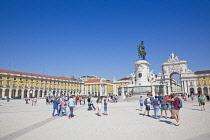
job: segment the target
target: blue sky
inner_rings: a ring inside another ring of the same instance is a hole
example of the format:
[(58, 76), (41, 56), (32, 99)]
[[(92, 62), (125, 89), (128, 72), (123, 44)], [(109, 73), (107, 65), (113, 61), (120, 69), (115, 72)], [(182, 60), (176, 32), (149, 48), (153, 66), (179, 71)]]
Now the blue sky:
[(169, 55), (173, 52), (178, 56), (180, 60), (188, 60), (188, 68), (194, 71), (206, 70), (210, 70), (210, 60), (209, 56), (210, 48), (210, 0), (65, 0), (0, 0), (0, 48), (1, 52), (0, 57), (0, 69), (10, 70), (57, 76), (63, 76), (70, 77), (73, 75), (78, 78), (84, 75), (94, 75), (112, 80), (114, 76), (119, 79), (129, 75), (135, 70), (133, 63), (138, 59), (137, 45), (144, 40), (147, 53), (146, 59), (151, 64), (150, 68), (157, 75), (161, 70), (161, 64), (167, 61)]

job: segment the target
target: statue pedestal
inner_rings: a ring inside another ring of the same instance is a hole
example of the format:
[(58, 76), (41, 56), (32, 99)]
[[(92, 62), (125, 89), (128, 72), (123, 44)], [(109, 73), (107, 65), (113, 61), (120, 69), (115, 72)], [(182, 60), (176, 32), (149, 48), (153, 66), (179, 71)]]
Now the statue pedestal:
[(151, 85), (149, 81), (148, 83), (149, 68), (150, 64), (145, 60), (139, 60), (134, 63), (135, 67), (135, 72), (136, 82), (136, 86), (147, 86)]

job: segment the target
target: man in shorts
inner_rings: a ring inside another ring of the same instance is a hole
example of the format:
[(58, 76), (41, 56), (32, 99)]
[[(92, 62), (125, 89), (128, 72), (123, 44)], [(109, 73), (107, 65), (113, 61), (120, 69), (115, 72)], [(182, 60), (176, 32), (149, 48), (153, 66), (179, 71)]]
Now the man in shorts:
[(205, 111), (205, 106), (204, 108), (205, 104), (205, 98), (203, 94), (199, 97), (200, 101), (201, 110), (202, 112), (202, 106), (204, 111)]
[(174, 101), (174, 109), (172, 113), (173, 117), (176, 121), (177, 123), (176, 122), (175, 126), (179, 126), (180, 124), (179, 125), (180, 119), (179, 112), (180, 108), (178, 106), (180, 101), (178, 100), (182, 100), (178, 98), (176, 94), (173, 100), (172, 98), (171, 101)]
[(161, 118), (163, 114), (163, 111), (165, 111), (165, 117), (167, 120), (167, 104), (166, 106), (167, 102), (167, 98), (166, 100), (165, 96), (162, 96), (161, 100), (160, 98), (161, 110)]
[(144, 103), (146, 107), (145, 111), (143, 115), (144, 117), (146, 112), (147, 112), (147, 115), (150, 116), (149, 114), (151, 102), (150, 99), (150, 94), (147, 94), (147, 97), (144, 101)]

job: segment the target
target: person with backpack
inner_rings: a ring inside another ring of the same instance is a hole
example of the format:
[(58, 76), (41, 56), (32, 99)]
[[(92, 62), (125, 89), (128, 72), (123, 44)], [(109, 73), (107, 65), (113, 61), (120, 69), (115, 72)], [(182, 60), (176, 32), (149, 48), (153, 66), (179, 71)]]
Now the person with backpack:
[(201, 110), (202, 112), (202, 106), (204, 111), (205, 111), (205, 106), (204, 108), (205, 104), (205, 98), (203, 94), (199, 97), (200, 101)]
[(182, 102), (180, 98), (179, 99), (177, 95), (175, 95), (174, 99), (171, 99), (171, 101), (174, 101), (174, 108), (173, 113), (173, 117), (176, 121), (177, 123), (176, 122), (175, 126), (179, 126), (180, 124), (179, 125), (180, 120), (179, 111), (182, 106)]
[(147, 98), (144, 100), (144, 104), (146, 108), (143, 115), (144, 117), (146, 112), (147, 112), (147, 116), (151, 116), (149, 114), (151, 102), (150, 99), (150, 94), (147, 94)]

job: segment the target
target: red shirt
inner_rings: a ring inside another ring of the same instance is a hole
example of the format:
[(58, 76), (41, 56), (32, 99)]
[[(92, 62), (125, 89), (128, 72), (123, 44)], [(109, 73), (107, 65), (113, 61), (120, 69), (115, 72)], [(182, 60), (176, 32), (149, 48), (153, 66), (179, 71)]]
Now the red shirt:
[(174, 100), (174, 109), (176, 110), (180, 110), (179, 106), (178, 108), (179, 102), (179, 98), (177, 96)]

